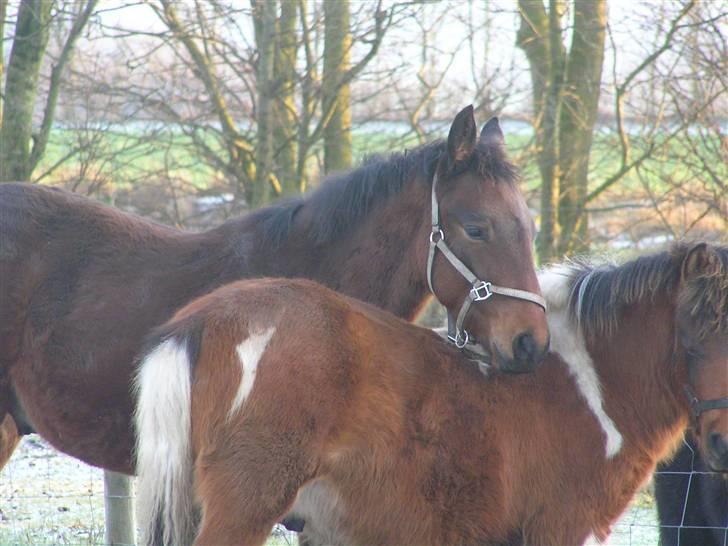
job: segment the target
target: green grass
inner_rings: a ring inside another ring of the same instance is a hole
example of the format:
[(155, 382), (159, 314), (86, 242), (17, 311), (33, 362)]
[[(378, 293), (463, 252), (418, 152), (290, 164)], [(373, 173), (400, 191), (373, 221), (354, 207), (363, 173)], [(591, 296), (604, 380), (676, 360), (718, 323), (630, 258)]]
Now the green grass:
[[(115, 189), (126, 189), (152, 180), (165, 172), (175, 179), (200, 190), (225, 187), (225, 175), (212, 167), (200, 156), (189, 137), (171, 128), (158, 128), (151, 137), (138, 129), (113, 128), (105, 131), (80, 131), (73, 129), (57, 129), (52, 132), (45, 158), (34, 174), (38, 176), (74, 150), (87, 144), (82, 153), (74, 155), (44, 181), (51, 182), (78, 177), (82, 164), (89, 164), (93, 172), (101, 172)], [(354, 131), (352, 140), (354, 163), (358, 164), (368, 155), (414, 148), (418, 142), (413, 134), (401, 136), (369, 130)], [(688, 178), (687, 168), (676, 157), (686, 152), (685, 146), (678, 141), (673, 141), (664, 148), (658, 148), (654, 158), (645, 163), (649, 184), (658, 192), (664, 189), (664, 177), (668, 175), (677, 180)], [(620, 147), (615, 135), (596, 132), (593, 145), (590, 168), (590, 182), (595, 186), (618, 170), (621, 162)], [(516, 159), (523, 174), (524, 187), (527, 191), (537, 189), (540, 183), (535, 159), (523, 156), (523, 152), (530, 140), (529, 136), (521, 134), (507, 135), (507, 144), (511, 156)], [(634, 173), (630, 173), (620, 181), (617, 190), (623, 195), (642, 190), (642, 184)], [(219, 152), (222, 146), (214, 132), (202, 133), (200, 138), (211, 150)], [(636, 136), (632, 143), (634, 157), (638, 156), (644, 143)], [(310, 164), (315, 174), (316, 161), (313, 157)], [(320, 146), (313, 150), (320, 155)], [(703, 143), (702, 148), (707, 151), (707, 145)]]

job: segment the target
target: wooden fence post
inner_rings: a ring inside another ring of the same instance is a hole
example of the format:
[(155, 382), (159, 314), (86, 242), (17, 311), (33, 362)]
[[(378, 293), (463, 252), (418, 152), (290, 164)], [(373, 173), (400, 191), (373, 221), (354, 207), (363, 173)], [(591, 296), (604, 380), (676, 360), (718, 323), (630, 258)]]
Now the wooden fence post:
[(134, 502), (132, 488), (132, 479), (126, 475), (110, 471), (104, 471), (105, 504), (105, 545), (110, 546), (136, 546), (136, 529), (134, 513)]

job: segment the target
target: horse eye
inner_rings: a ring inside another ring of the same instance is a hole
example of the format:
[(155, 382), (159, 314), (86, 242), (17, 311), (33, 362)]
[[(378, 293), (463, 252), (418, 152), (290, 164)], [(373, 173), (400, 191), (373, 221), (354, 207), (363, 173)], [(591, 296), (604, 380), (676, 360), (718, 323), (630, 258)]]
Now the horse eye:
[(466, 234), (470, 237), (474, 239), (480, 239), (484, 240), (487, 239), (487, 235), (484, 229), (478, 226), (472, 225), (466, 225), (464, 227)]

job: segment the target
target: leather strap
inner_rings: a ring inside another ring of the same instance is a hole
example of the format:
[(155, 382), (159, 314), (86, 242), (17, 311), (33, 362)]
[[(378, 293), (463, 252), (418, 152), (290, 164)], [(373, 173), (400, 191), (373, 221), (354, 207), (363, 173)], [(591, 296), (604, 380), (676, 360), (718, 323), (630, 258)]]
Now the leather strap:
[(467, 281), (472, 287), (465, 298), (455, 321), (448, 311), (448, 339), (461, 349), (470, 344), (475, 344), (475, 342), (464, 328), (464, 322), (473, 303), (487, 300), (494, 294), (520, 299), (534, 303), (542, 307), (546, 312), (546, 302), (540, 295), (520, 289), (501, 287), (479, 279), (452, 251), (445, 241), (445, 235), (440, 224), (439, 213), (439, 206), (436, 195), (436, 187), (438, 178), (436, 170), (433, 178), (431, 194), (431, 222), (432, 228), (429, 238), (430, 242), (427, 263), (427, 281), (431, 292), (437, 299), (432, 280), (432, 274), (435, 255), (438, 248), (450, 263)]
[(689, 386), (685, 385), (684, 389), (689, 401), (694, 418), (696, 419), (703, 413), (710, 410), (723, 409), (728, 409), (728, 397), (717, 399), (701, 401), (695, 394)]

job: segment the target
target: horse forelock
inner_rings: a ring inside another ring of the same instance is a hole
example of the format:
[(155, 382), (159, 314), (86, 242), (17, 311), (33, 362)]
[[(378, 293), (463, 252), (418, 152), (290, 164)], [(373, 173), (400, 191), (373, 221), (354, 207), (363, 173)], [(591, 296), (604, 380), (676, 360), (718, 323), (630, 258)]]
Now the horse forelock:
[[(256, 212), (260, 221), (262, 241), (264, 245), (280, 246), (291, 235), (294, 217), (303, 207), (310, 208), (310, 222), (306, 229), (310, 238), (320, 245), (327, 244), (348, 233), (379, 205), (398, 195), (405, 189), (416, 183), (430, 186), (439, 160), (447, 150), (446, 141), (438, 140), (404, 152), (395, 152), (388, 155), (373, 155), (366, 158), (361, 166), (350, 171), (331, 174), (325, 178), (319, 187), (310, 194), (279, 203)], [(515, 184), (519, 177), (517, 169), (507, 158), (502, 147), (478, 143), (472, 159), (465, 167), (490, 180)]]
[(720, 334), (728, 334), (728, 246), (712, 245), (711, 250), (717, 259), (707, 271), (700, 273), (686, 284), (680, 295), (679, 308), (679, 313), (684, 313), (694, 326), (692, 331), (699, 342), (710, 336)]

